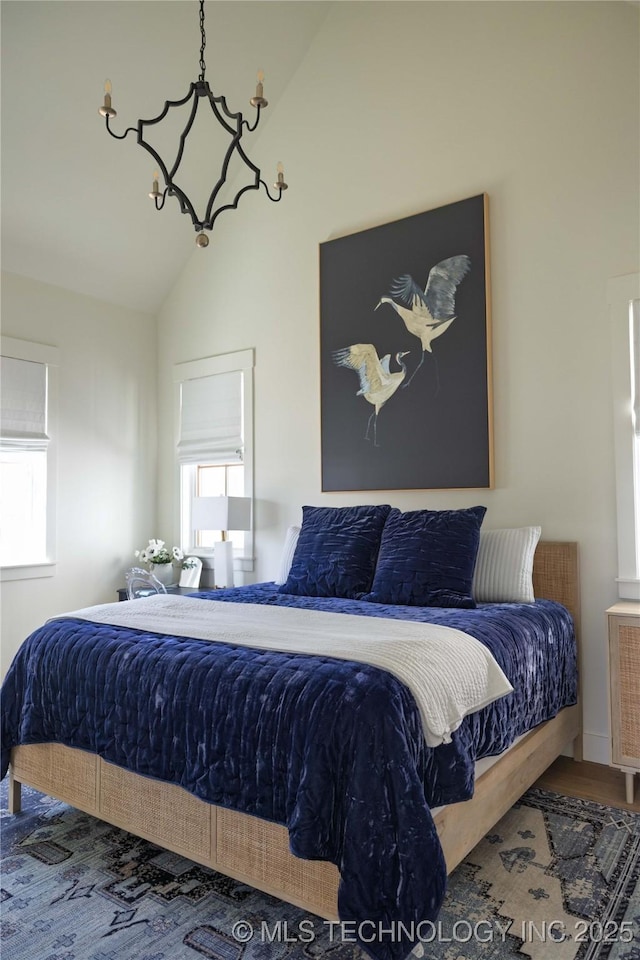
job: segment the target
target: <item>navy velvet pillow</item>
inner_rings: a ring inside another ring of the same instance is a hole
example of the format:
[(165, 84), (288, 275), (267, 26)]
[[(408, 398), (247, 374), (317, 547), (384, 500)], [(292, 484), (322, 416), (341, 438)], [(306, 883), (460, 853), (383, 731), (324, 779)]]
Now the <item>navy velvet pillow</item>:
[(338, 508), (304, 506), (302, 525), (287, 581), (279, 588), (279, 592), (301, 596), (334, 597), (357, 599), (371, 589), (384, 523), (391, 509), (389, 505), (368, 505)]
[(396, 509), (391, 510), (385, 525), (373, 585), (369, 594), (361, 599), (373, 602), (417, 606), (430, 606), (464, 608), (475, 608), (475, 602), (472, 596), (472, 581), (479, 544), (480, 529), (486, 509), (483, 505), (467, 509), (438, 511), (421, 510), (402, 513)]

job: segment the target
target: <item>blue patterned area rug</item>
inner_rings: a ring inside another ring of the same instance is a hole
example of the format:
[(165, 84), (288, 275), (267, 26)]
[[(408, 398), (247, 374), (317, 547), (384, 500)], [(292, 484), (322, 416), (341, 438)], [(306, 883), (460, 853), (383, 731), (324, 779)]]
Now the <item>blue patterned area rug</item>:
[[(6, 782), (2, 794), (1, 948), (3, 960), (229, 960), (363, 960), (365, 954), (354, 944), (354, 929), (330, 924), (104, 823), (30, 789), (23, 788), (23, 812), (14, 818), (6, 812)], [(438, 923), (422, 925), (424, 957), (432, 960), (496, 960), (529, 957), (533, 960), (640, 960), (640, 815), (532, 789), (474, 850), (450, 878), (447, 898)]]

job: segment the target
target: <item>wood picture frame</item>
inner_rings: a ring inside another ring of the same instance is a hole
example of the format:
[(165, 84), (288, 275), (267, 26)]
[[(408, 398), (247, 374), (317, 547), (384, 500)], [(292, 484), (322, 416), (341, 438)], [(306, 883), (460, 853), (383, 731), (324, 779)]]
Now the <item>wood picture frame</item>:
[(493, 457), (488, 195), (483, 194), (320, 244), (320, 312), (322, 491), (420, 489), (489, 488), (493, 486)]

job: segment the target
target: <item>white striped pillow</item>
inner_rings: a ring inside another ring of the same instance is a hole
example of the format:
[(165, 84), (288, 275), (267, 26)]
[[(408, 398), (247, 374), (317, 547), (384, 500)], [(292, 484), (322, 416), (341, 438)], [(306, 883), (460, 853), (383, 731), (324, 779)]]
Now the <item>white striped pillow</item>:
[(281, 585), (287, 581), (293, 557), (297, 544), (300, 531), (300, 526), (290, 526), (287, 530), (282, 552), (278, 577), (275, 581), (276, 584)]
[(541, 535), (541, 526), (481, 531), (472, 591), (474, 599), (481, 602), (535, 602), (532, 578), (533, 562), (536, 547)]

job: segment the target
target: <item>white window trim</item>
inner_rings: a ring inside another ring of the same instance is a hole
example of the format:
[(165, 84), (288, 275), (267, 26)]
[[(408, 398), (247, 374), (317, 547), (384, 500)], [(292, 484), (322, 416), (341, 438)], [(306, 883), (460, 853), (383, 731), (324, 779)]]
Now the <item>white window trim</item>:
[[(174, 399), (175, 420), (174, 425), (174, 450), (178, 445), (180, 427), (180, 384), (186, 380), (200, 378), (230, 372), (243, 371), (243, 409), (251, 414), (244, 417), (244, 496), (253, 499), (254, 489), (254, 463), (253, 459), (254, 433), (253, 381), (254, 349), (250, 349), (189, 361), (174, 365), (173, 374), (175, 392)], [(245, 533), (244, 555), (234, 557), (234, 569), (248, 573), (253, 571), (255, 562), (254, 549), (255, 536), (254, 531), (255, 524), (252, 510), (252, 529)], [(181, 491), (174, 520), (178, 530), (182, 529), (182, 518), (180, 514), (182, 499), (180, 468), (176, 457), (177, 487)], [(205, 561), (211, 561), (213, 551), (209, 550), (190, 549), (190, 553), (201, 557)]]
[(8, 566), (0, 567), (0, 582), (16, 580), (41, 578), (54, 576), (56, 568), (56, 526), (57, 503), (56, 495), (57, 479), (57, 410), (59, 350), (53, 346), (2, 336), (0, 340), (0, 354), (5, 357), (47, 364), (47, 419), (50, 438), (47, 448), (47, 515), (46, 546), (47, 560), (43, 563)]
[(634, 455), (635, 443), (631, 403), (632, 380), (629, 331), (630, 327), (630, 302), (640, 298), (640, 272), (610, 279), (607, 286), (607, 295), (611, 325), (612, 341), (612, 368), (615, 459), (617, 510), (618, 574), (617, 580), (620, 598), (640, 600), (640, 545), (637, 541), (638, 519), (640, 515), (640, 504), (634, 481)]

